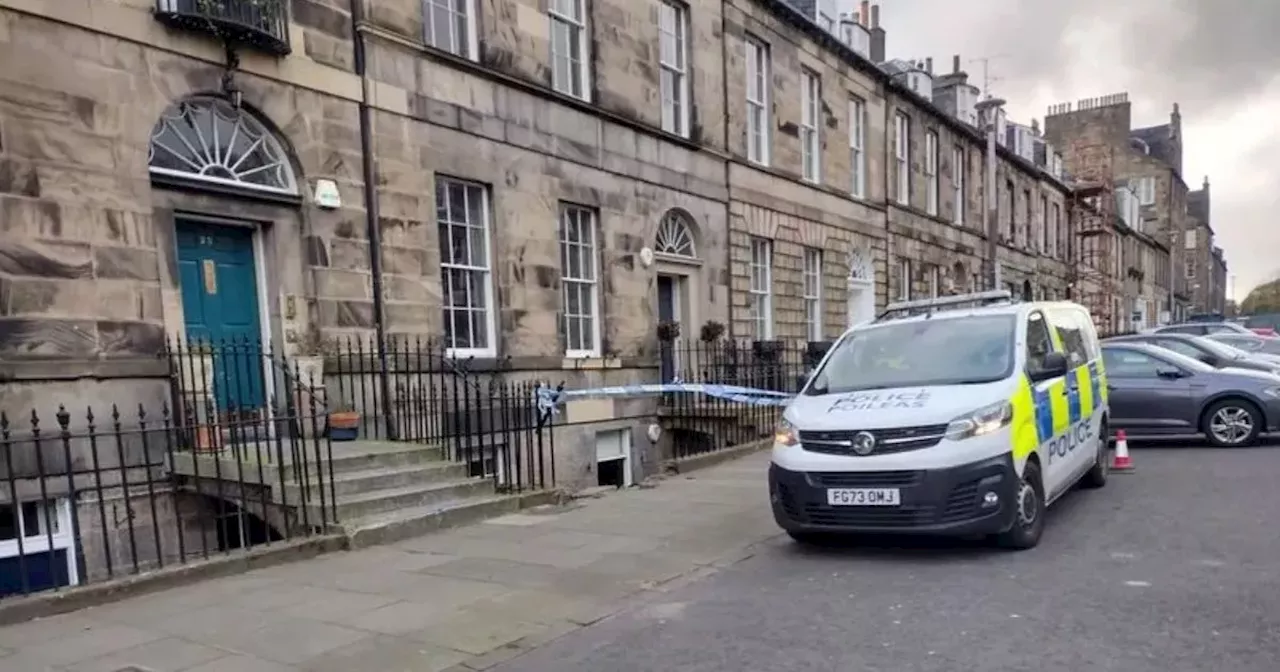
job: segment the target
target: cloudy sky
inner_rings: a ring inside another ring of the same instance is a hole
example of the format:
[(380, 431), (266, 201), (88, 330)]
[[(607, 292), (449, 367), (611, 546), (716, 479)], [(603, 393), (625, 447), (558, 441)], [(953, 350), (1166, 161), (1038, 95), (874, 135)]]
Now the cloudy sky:
[[(935, 70), (950, 68), (952, 54), (959, 53), (973, 83), (981, 84), (982, 65), (973, 59), (989, 58), (994, 93), (1008, 100), (1011, 117), (1020, 122), (1043, 116), (1049, 104), (1128, 91), (1136, 127), (1167, 123), (1173, 102), (1179, 103), (1184, 131), (1184, 179), (1196, 189), (1207, 174), (1211, 184), (1212, 224), (1227, 257), (1238, 301), (1255, 285), (1280, 276), (1280, 40), (1274, 28), (1280, 25), (1280, 2), (1269, 0), (1081, 0), (1066, 2), (1039, 0), (985, 0), (960, 4), (951, 0), (881, 0), (881, 25), (886, 29), (889, 58), (934, 58)], [(852, 11), (857, 2), (842, 0)]]

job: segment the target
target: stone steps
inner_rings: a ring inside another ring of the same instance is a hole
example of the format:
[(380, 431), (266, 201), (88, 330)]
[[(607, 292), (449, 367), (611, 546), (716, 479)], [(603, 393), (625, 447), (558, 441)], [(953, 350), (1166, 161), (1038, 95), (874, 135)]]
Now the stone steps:
[[(316, 461), (316, 443), (299, 441), (296, 450), (308, 449), (304, 457), (295, 452), (295, 446), (286, 441), (282, 447), (264, 442), (243, 444), (217, 455), (199, 456), (201, 477), (211, 479), (219, 468), (225, 479), (259, 482), (269, 490), (269, 498), (296, 511), (295, 520), (336, 520), (335, 530), (353, 537), (352, 544), (368, 545), (395, 540), (518, 510), (523, 502), (547, 500), (547, 492), (509, 496), (498, 493), (492, 476), (474, 477), (468, 464), (447, 459), (446, 452), (440, 445), (361, 440), (320, 445), (321, 459)], [(190, 474), (195, 464), (190, 457), (175, 461), (175, 472)], [(471, 448), (474, 452), (492, 454), (494, 443), (489, 440)], [(259, 455), (269, 456), (270, 463), (258, 465)], [(297, 483), (294, 475), (305, 475), (305, 483)], [(332, 470), (327, 455), (332, 456)]]

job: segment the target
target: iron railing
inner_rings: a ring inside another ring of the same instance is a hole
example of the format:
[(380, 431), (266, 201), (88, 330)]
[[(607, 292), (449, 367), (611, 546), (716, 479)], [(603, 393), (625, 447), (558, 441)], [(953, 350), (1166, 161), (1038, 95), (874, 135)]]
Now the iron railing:
[[(176, 390), (196, 389), (197, 393), (175, 392), (189, 415), (208, 418), (233, 449), (255, 442), (272, 416), (261, 400), (281, 388), (295, 390), (285, 400), (287, 416), (301, 415), (303, 423), (289, 427), (291, 432), (337, 441), (398, 441), (440, 447), (447, 459), (468, 465), (470, 476), (492, 478), (500, 493), (546, 488), (554, 484), (552, 436), (543, 431), (551, 417), (537, 408), (537, 382), (506, 379), (502, 372), (480, 373), (446, 355), (445, 349), (435, 340), (404, 339), (388, 342), (383, 358), (374, 341), (352, 338), (327, 342), (319, 354), (283, 357), (256, 341), (246, 339), (169, 346)], [(343, 415), (354, 424), (337, 426)], [(302, 414), (287, 412), (300, 407)]]
[(251, 414), (242, 408), (217, 407), (217, 390), (204, 394), (176, 379), (171, 392), (158, 387), (143, 393), (155, 401), (120, 403), (98, 408), (61, 406), (15, 414), (0, 409), (0, 597), (112, 579), (325, 532), (335, 522), (330, 443), (317, 432), (299, 432), (298, 427), (317, 427), (325, 414), (318, 402), (288, 403), (284, 399), (316, 399), (312, 389), (284, 378), (261, 398), (261, 407)]
[(288, 27), (288, 0), (156, 0), (156, 18), (163, 23), (182, 29), (208, 33), (232, 43), (249, 45), (268, 53), (281, 56), (289, 54), (291, 50)]
[[(782, 341), (740, 341), (719, 340), (711, 342), (665, 343), (660, 347), (660, 374), (663, 382), (712, 383), (794, 394), (803, 386), (809, 372), (825, 353), (826, 343), (800, 344)], [(781, 416), (782, 406), (757, 404), (700, 394), (674, 393), (663, 396), (662, 414), (671, 434), (671, 456), (677, 459), (713, 452), (762, 440), (771, 436)]]

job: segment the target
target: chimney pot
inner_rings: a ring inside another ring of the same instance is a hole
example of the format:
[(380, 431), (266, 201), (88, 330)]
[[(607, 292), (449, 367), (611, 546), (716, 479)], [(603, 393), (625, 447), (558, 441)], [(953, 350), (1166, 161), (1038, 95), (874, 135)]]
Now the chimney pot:
[(961, 71), (961, 60), (959, 54), (955, 54), (953, 57), (953, 74), (959, 74)]
[(864, 28), (867, 26), (868, 18), (870, 14), (870, 0), (863, 0), (860, 5), (859, 15), (861, 18), (861, 24)]
[(871, 25), (872, 28), (880, 28), (880, 19), (879, 21), (880, 13), (880, 5), (874, 5), (870, 7)]
[(932, 57), (927, 57), (925, 61), (925, 69), (928, 74), (933, 75), (933, 61)]

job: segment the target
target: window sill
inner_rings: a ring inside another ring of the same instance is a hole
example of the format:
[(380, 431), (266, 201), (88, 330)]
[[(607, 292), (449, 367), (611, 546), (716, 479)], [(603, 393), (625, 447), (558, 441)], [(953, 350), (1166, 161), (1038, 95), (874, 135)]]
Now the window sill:
[(497, 357), (495, 349), (490, 348), (488, 349), (446, 349), (445, 356), (454, 359), (493, 359)]
[(567, 353), (561, 364), (562, 370), (587, 370), (618, 369), (622, 368), (622, 359), (615, 357), (604, 357), (591, 353), (584, 354), (574, 353)]

